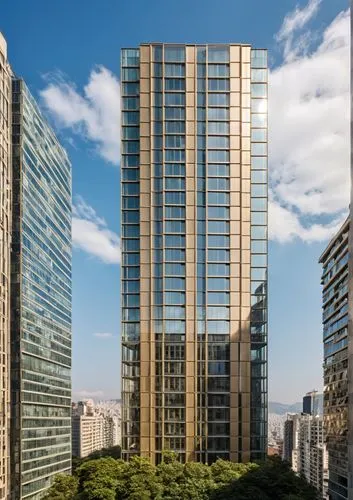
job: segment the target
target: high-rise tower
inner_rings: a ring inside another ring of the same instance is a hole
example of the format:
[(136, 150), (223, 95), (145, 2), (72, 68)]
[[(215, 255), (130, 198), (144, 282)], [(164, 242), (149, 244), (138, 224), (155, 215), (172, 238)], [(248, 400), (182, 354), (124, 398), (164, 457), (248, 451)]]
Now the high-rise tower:
[(11, 496), (15, 500), (26, 499), (37, 500), (50, 484), (55, 474), (71, 471), (71, 167), (65, 151), (44, 119), (37, 104), (22, 80), (13, 79), (12, 85), (13, 149), (13, 227), (11, 273)]
[(0, 154), (0, 270), (1, 274), (0, 289), (0, 410), (1, 414), (0, 429), (0, 499), (7, 498), (9, 491), (9, 425), (10, 421), (9, 380), (10, 330), (10, 273), (11, 239), (11, 182), (12, 178), (11, 155), (11, 70), (7, 58), (7, 43), (0, 32)]
[(126, 457), (138, 452), (158, 463), (165, 448), (177, 451), (182, 461), (195, 460), (211, 463), (219, 457), (239, 461), (264, 458), (267, 446), (267, 101), (267, 51), (253, 49), (248, 45), (186, 45), (153, 43), (122, 51), (122, 335), (123, 451)]

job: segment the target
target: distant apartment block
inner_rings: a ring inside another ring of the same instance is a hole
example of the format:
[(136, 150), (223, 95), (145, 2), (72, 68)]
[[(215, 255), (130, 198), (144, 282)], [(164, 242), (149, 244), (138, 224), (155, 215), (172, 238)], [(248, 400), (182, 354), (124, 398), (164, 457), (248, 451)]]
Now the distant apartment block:
[(319, 491), (323, 498), (326, 498), (328, 478), (328, 459), (326, 447), (324, 443), (323, 422), (323, 417), (306, 414), (300, 416), (298, 452), (299, 458), (298, 471), (306, 477), (307, 481), (315, 487)]
[(284, 423), (283, 446), (283, 453), (282, 458), (291, 464), (294, 471), (298, 472), (298, 458), (299, 436), (300, 415), (296, 414), (287, 414), (287, 418)]
[(10, 268), (11, 245), (12, 181), (11, 148), (11, 79), (12, 73), (7, 58), (7, 43), (0, 32), (0, 274), (0, 371), (1, 375), (0, 392), (0, 409), (1, 413), (0, 432), (0, 499), (8, 498), (10, 485), (9, 481), (10, 467), (9, 455), (10, 403), (9, 381), (10, 377)]
[(72, 449), (73, 455), (82, 458), (86, 457), (95, 451), (97, 451), (119, 445), (121, 441), (121, 424), (120, 415), (113, 411), (111, 407), (102, 405), (96, 405), (90, 400), (86, 401), (81, 401), (72, 405)]
[[(352, 332), (348, 320), (350, 300), (348, 290), (349, 256), (349, 230), (350, 222), (348, 218), (330, 242), (319, 259), (322, 266), (323, 331), (324, 355), (324, 430), (328, 453), (329, 480), (328, 491), (331, 500), (345, 500), (352, 497), (352, 472), (353, 464), (348, 461), (348, 440), (353, 431), (353, 417), (352, 413), (353, 401), (349, 404), (349, 383), (353, 383), (350, 379), (348, 374), (352, 372), (353, 355), (349, 356), (349, 349), (352, 349)], [(347, 496), (350, 489), (351, 497)]]

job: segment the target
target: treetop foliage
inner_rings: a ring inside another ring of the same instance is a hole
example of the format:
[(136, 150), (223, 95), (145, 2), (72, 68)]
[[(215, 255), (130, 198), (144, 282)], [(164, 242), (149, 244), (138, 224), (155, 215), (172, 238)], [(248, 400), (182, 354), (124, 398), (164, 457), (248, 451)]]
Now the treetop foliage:
[(156, 466), (152, 465), (148, 459), (136, 455), (128, 462), (108, 456), (84, 461), (81, 465), (77, 467), (73, 476), (58, 475), (43, 500), (210, 500), (319, 500), (318, 492), (302, 478), (295, 475), (288, 463), (284, 462), (278, 457), (272, 457), (262, 464), (248, 463), (234, 463), (219, 459), (210, 466), (196, 462), (180, 463), (173, 452), (164, 452), (163, 462)]

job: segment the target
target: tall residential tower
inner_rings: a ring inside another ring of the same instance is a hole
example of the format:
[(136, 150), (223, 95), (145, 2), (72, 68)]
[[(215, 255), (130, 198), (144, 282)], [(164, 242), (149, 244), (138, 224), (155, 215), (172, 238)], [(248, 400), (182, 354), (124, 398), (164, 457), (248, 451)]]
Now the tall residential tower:
[(37, 500), (50, 484), (56, 473), (71, 471), (71, 167), (65, 151), (44, 119), (35, 101), (22, 80), (14, 79), (12, 83), (13, 149), (13, 222), (11, 280), (11, 496), (14, 500), (26, 499)]
[(137, 452), (159, 463), (164, 449), (176, 450), (182, 461), (194, 460), (211, 463), (219, 457), (239, 461), (264, 458), (267, 448), (267, 87), (267, 51), (253, 49), (248, 45), (185, 45), (153, 43), (122, 51), (122, 311), (123, 451), (126, 458)]

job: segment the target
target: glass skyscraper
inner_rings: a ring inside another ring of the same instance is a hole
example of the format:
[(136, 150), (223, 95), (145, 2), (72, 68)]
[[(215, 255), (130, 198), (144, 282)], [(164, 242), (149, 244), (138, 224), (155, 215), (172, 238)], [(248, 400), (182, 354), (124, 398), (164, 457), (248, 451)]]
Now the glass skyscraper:
[(211, 463), (219, 457), (237, 462), (264, 458), (267, 450), (267, 52), (247, 45), (185, 45), (153, 43), (122, 51), (121, 71), (122, 101), (122, 339), (123, 454), (126, 458), (136, 453), (150, 457), (154, 463), (160, 462), (163, 450), (170, 449), (177, 452), (181, 461), (193, 460)]
[(9, 488), (9, 434), (10, 412), (9, 391), (10, 365), (9, 361), (10, 349), (10, 277), (11, 237), (11, 122), (11, 69), (7, 60), (7, 43), (0, 32), (0, 154), (0, 280), (0, 400), (1, 417), (0, 424), (0, 499), (8, 498)]
[(36, 103), (22, 80), (14, 79), (12, 83), (13, 201), (13, 227), (11, 273), (11, 489), (12, 499), (39, 499), (57, 472), (71, 472), (71, 167), (65, 151), (44, 119)]
[(328, 491), (330, 500), (345, 500), (351, 498), (353, 485), (352, 480), (352, 466), (348, 459), (348, 445), (353, 429), (353, 423), (351, 414), (352, 406), (349, 402), (350, 394), (350, 373), (353, 361), (350, 344), (352, 343), (349, 323), (350, 303), (349, 276), (349, 230), (350, 222), (349, 217), (338, 232), (332, 239), (319, 259), (323, 267), (321, 284), (323, 288), (322, 296), (323, 308), (324, 376), (324, 429), (329, 461), (329, 480)]

